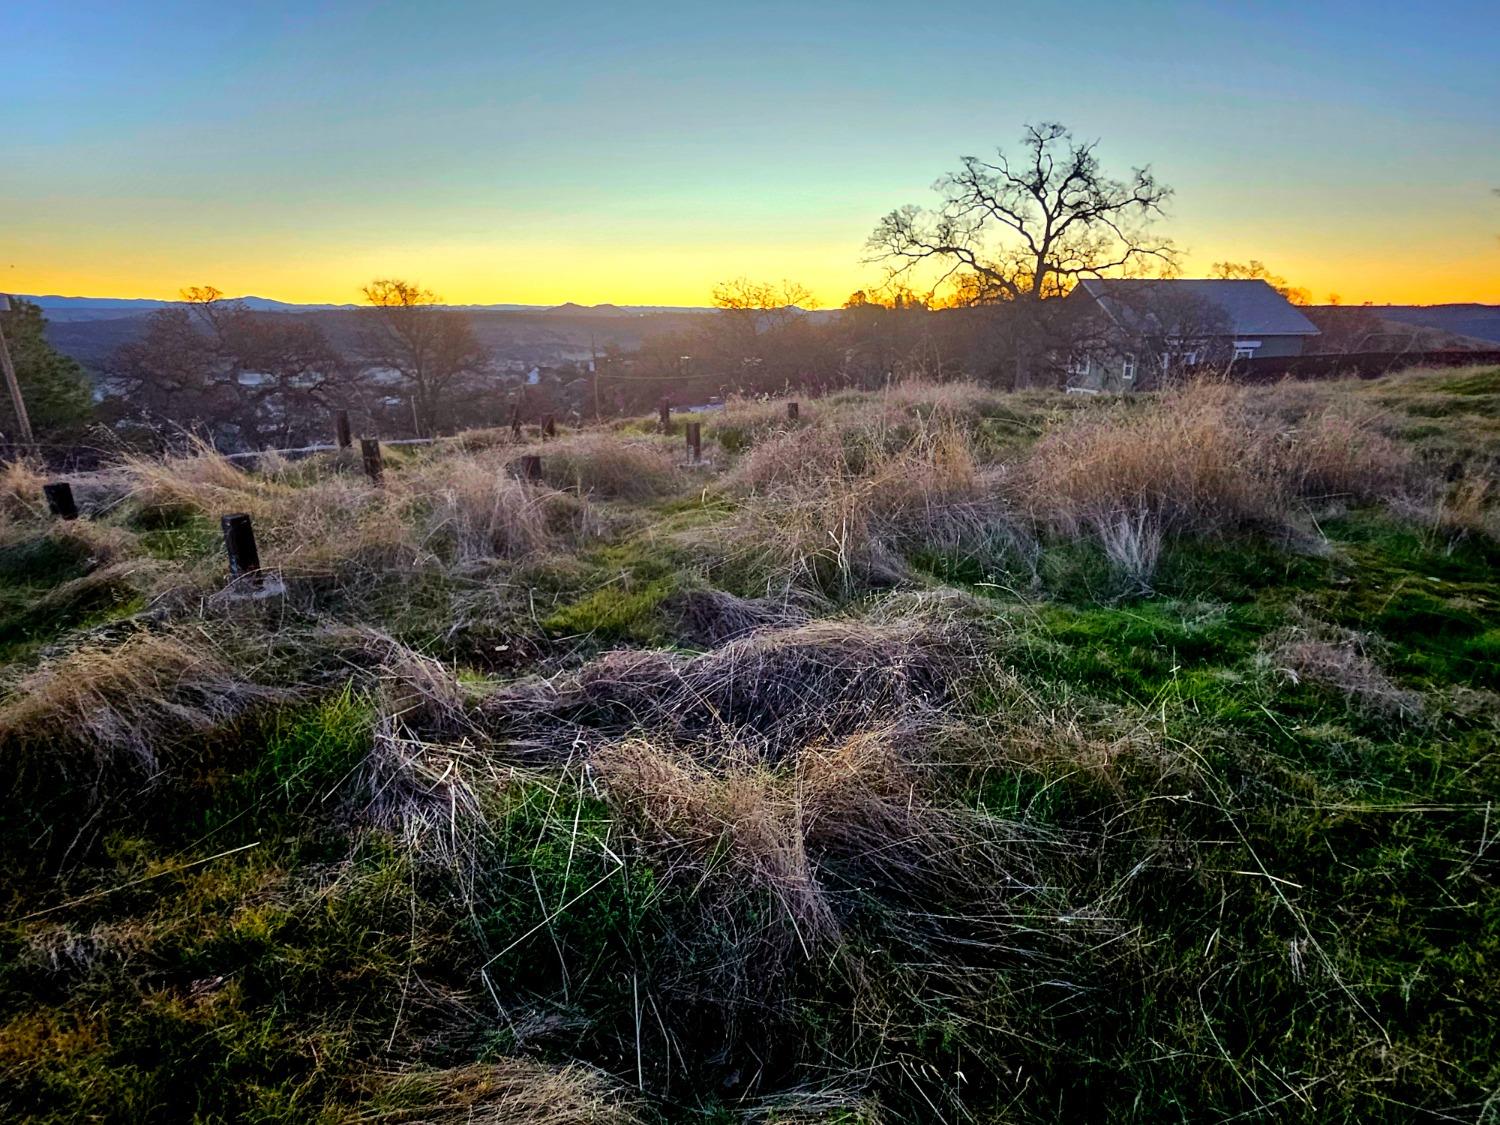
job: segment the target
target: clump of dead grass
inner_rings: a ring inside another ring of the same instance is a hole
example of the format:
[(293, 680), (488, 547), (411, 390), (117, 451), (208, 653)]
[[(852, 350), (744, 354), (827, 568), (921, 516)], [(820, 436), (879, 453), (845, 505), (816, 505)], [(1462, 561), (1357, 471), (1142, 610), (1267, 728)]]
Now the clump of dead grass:
[(553, 519), (562, 506), (555, 491), (525, 485), (496, 466), (474, 457), (449, 457), (403, 479), (401, 487), (409, 517), (421, 523), (421, 537), (426, 544), (441, 544), (456, 562), (469, 562), (492, 558), (517, 558), (543, 551), (555, 543)]
[(1413, 520), (1428, 527), (1451, 542), (1469, 539), (1484, 539), (1500, 543), (1500, 489), (1491, 476), (1475, 474), (1463, 477), (1433, 497), (1423, 500), (1414, 500), (1403, 513)]
[[(886, 939), (912, 943), (943, 942), (947, 906), (986, 917), (965, 923), (969, 943), (1003, 943), (1017, 916), (994, 905), (1024, 897), (1035, 883), (1029, 836), (1016, 825), (946, 803), (932, 787), (934, 758), (922, 724), (908, 722), (871, 727), (830, 742), (805, 745), (778, 767), (752, 763), (715, 764), (658, 742), (636, 738), (597, 750), (589, 769), (667, 880), (691, 885), (703, 915), (700, 929), (685, 940), (712, 944), (710, 996), (726, 1009), (774, 1010), (799, 968), (844, 954), (840, 939), (873, 900), (884, 903), (879, 924), (897, 927)], [(906, 920), (902, 906), (921, 903), (921, 920)]]
[(408, 1071), (384, 1076), (377, 1084), (380, 1102), (392, 1107), (360, 1116), (362, 1121), (420, 1122), (426, 1125), (632, 1125), (640, 1120), (633, 1095), (605, 1073), (576, 1063), (557, 1068), (533, 1060), (512, 1057), (436, 1071)]
[(46, 511), (41, 490), (46, 479), (41, 465), (23, 458), (0, 464), (0, 532), (7, 531), (12, 524), (38, 519)]
[(732, 396), (726, 399), (722, 410), (711, 416), (709, 432), (727, 454), (741, 454), (774, 435), (797, 429), (808, 424), (811, 418), (807, 402), (799, 403), (799, 418), (794, 421), (788, 418), (786, 402), (782, 400), (743, 396)]
[(909, 619), (882, 625), (826, 620), (792, 628), (759, 631), (697, 656), (638, 650), (615, 650), (551, 681), (523, 683), (492, 694), (481, 707), (492, 721), (517, 728), (527, 739), (555, 741), (561, 754), (570, 753), (579, 726), (613, 735), (645, 730), (717, 755), (732, 753), (773, 760), (808, 742), (841, 738), (874, 722), (935, 709), (949, 698), (973, 653), (971, 642), (961, 630)]
[(121, 467), (139, 503), (144, 507), (193, 510), (211, 515), (232, 511), (264, 512), (272, 494), (284, 492), (287, 486), (248, 473), (201, 441), (196, 440), (187, 454), (154, 457), (131, 454), (123, 458)]
[(878, 413), (858, 427), (815, 426), (773, 438), (754, 448), (730, 477), (730, 486), (746, 495), (734, 518), (721, 531), (726, 562), (782, 579), (783, 584), (850, 594), (862, 580), (889, 584), (907, 576), (906, 555), (911, 551), (976, 557), (991, 563), (1000, 557), (1032, 558), (1031, 537), (1004, 504), (996, 475), (985, 471), (965, 429), (947, 422), (914, 422), (900, 431), (889, 431)]
[(880, 391), (879, 397), (887, 408), (924, 415), (933, 415), (954, 420), (973, 420), (988, 414), (1009, 411), (1010, 405), (1008, 394), (969, 380), (938, 381), (929, 379), (902, 379)]
[(1369, 653), (1370, 639), (1352, 631), (1316, 626), (1289, 628), (1267, 638), (1262, 659), (1275, 674), (1292, 684), (1307, 682), (1330, 689), (1342, 695), (1354, 709), (1376, 717), (1413, 719), (1421, 715), (1424, 709), (1421, 693), (1398, 687), (1376, 663)]
[(641, 501), (674, 494), (683, 488), (685, 477), (675, 462), (672, 449), (653, 439), (624, 437), (595, 431), (582, 433), (527, 450), (542, 456), (542, 478), (555, 488), (603, 498)]
[(685, 640), (704, 647), (713, 647), (765, 628), (785, 628), (805, 624), (810, 619), (806, 609), (785, 597), (746, 599), (719, 589), (684, 591), (667, 598), (662, 607), (676, 619), (678, 633)]
[(28, 750), (28, 756), (48, 755), (51, 765), (66, 771), (76, 752), (88, 753), (97, 769), (132, 764), (151, 775), (161, 768), (163, 755), (189, 737), (206, 735), (241, 716), (256, 705), (287, 698), (287, 690), (258, 685), (233, 669), (226, 656), (200, 638), (144, 631), (118, 644), (85, 644), (40, 665), (16, 683), (0, 707), (0, 741)]
[(1409, 486), (1414, 468), (1409, 453), (1378, 430), (1373, 419), (1322, 405), (1293, 423), (1255, 403), (1246, 388), (1203, 382), (1143, 404), (1125, 404), (1104, 415), (1069, 419), (1043, 436), (1010, 483), (1041, 528), (1068, 538), (1093, 538), (1119, 567), (1140, 584), (1148, 583), (1163, 539), (1180, 536), (1213, 536), (1253, 530), (1287, 533), (1305, 506), (1333, 501), (1395, 501)]

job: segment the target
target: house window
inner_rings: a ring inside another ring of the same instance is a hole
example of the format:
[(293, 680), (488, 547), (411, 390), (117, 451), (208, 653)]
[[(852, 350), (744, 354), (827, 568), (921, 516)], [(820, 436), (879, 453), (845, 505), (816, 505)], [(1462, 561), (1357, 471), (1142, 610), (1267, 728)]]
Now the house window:
[(1253, 358), (1256, 350), (1254, 347), (1242, 346), (1236, 346), (1233, 358), (1236, 360)]
[(1199, 354), (1197, 350), (1191, 350), (1184, 353), (1183, 361), (1186, 366), (1196, 366), (1198, 362)]
[(1068, 364), (1068, 374), (1078, 376), (1085, 376), (1089, 375), (1091, 367), (1090, 359), (1087, 355), (1082, 357), (1073, 357)]
[(1123, 356), (1122, 369), (1122, 379), (1128, 382), (1133, 381), (1136, 375), (1136, 357), (1134, 353), (1128, 353)]

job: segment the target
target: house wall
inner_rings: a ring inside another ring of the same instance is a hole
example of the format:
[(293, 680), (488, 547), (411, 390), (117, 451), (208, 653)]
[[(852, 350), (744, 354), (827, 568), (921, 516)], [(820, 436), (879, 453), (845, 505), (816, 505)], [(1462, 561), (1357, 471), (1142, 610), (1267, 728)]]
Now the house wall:
[[(1124, 356), (1114, 352), (1090, 357), (1088, 374), (1070, 373), (1066, 379), (1066, 386), (1108, 393), (1130, 391), (1143, 381), (1152, 386), (1160, 373), (1158, 352), (1144, 350), (1153, 346), (1143, 340), (1137, 346), (1143, 350), (1136, 352), (1135, 379), (1126, 379)], [(1302, 355), (1307, 338), (1302, 336), (1284, 336), (1260, 335), (1252, 338), (1261, 341), (1254, 358), (1282, 358)], [(1226, 338), (1212, 346), (1220, 364), (1228, 361), (1233, 338)]]
[(1255, 358), (1272, 358), (1294, 356), (1301, 356), (1307, 338), (1302, 336), (1272, 336), (1264, 335), (1259, 337), (1262, 345), (1255, 351)]

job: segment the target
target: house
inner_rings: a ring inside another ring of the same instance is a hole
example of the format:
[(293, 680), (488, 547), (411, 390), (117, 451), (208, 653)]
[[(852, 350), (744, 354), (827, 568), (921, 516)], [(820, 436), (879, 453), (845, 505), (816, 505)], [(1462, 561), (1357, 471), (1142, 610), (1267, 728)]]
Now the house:
[(1235, 359), (1301, 356), (1308, 340), (1320, 333), (1306, 316), (1263, 280), (1193, 279), (1085, 279), (1066, 299), (1080, 305), (1072, 350), (1066, 360), (1068, 388), (1089, 391), (1118, 391), (1149, 387), (1205, 366), (1225, 367)]

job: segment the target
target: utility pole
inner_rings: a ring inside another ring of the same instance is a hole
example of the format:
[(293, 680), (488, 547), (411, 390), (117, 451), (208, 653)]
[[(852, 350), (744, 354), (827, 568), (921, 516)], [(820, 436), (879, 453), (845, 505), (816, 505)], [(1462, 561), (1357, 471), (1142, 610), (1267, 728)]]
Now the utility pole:
[[(35, 448), (35, 441), (26, 409), (22, 393), (4, 335), (3, 324), (0, 324), (0, 362), (11, 398), (22, 443), (29, 448)], [(0, 294), (0, 315), (10, 311), (11, 303), (8, 295)]]

